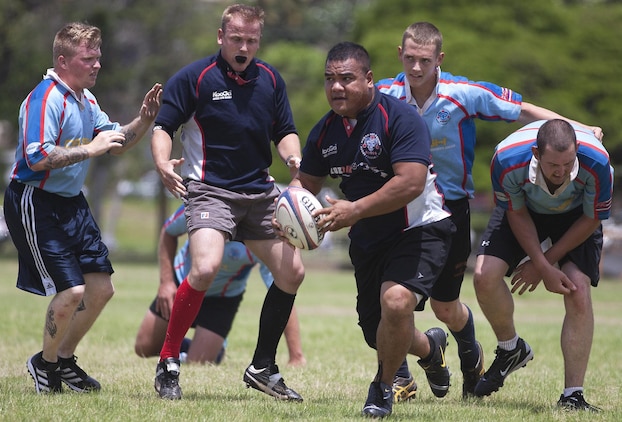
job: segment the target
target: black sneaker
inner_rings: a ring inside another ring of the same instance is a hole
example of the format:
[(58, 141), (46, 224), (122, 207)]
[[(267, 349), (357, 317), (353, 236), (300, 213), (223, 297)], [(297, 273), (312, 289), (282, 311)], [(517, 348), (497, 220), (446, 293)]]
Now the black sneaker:
[(62, 388), (59, 363), (45, 364), (42, 359), (42, 352), (39, 352), (31, 357), (27, 362), (27, 367), (29, 372), (35, 383), (35, 388), (37, 393), (62, 393)]
[(394, 378), (392, 387), (393, 395), (393, 403), (396, 403), (409, 400), (415, 398), (417, 390), (417, 384), (410, 373), (408, 378), (396, 376)]
[(79, 392), (86, 392), (99, 391), (101, 388), (100, 383), (89, 375), (76, 364), (77, 358), (74, 354), (71, 358), (58, 358), (60, 365), (60, 370), (61, 380), (74, 391)]
[(251, 387), (281, 400), (288, 400), (302, 402), (303, 398), (296, 392), (286, 386), (277, 366), (276, 364), (262, 369), (257, 369), (251, 364), (246, 370), (243, 377), (243, 381), (247, 384), (247, 388)]
[(173, 358), (168, 358), (163, 361), (159, 362), (156, 368), (156, 375), (154, 383), (154, 388), (159, 394), (160, 398), (173, 400), (177, 400), (181, 399), (182, 393), (181, 388), (178, 383), (180, 371), (180, 360)]
[(482, 347), (480, 343), (476, 342), (477, 347), (479, 355), (477, 364), (474, 368), (462, 370), (463, 376), (463, 388), (462, 397), (466, 399), (467, 398), (475, 395), (475, 387), (481, 378), (484, 374), (484, 356)]
[(435, 396), (440, 398), (445, 396), (449, 392), (451, 374), (445, 360), (445, 349), (448, 344), (447, 339), (448, 335), (443, 329), (437, 327), (429, 329), (425, 332), (426, 336), (431, 340), (431, 357), (424, 362), (421, 358), (417, 363), (424, 369), (429, 384), (432, 391)]
[(523, 339), (519, 338), (517, 346), (514, 350), (508, 351), (502, 349), (498, 347), (495, 352), (496, 357), (489, 369), (485, 373), (476, 385), (474, 391), (475, 396), (481, 397), (487, 396), (496, 391), (503, 386), (505, 378), (510, 374), (520, 368), (526, 366), (528, 361), (532, 360), (534, 355), (532, 349)]
[(603, 410), (586, 402), (583, 395), (582, 391), (576, 391), (570, 395), (566, 397), (562, 394), (556, 405), (566, 410), (581, 410), (591, 412), (600, 412)]
[(378, 381), (370, 383), (367, 400), (362, 410), (363, 417), (364, 416), (375, 418), (383, 418), (388, 416), (392, 413), (393, 393), (391, 386)]

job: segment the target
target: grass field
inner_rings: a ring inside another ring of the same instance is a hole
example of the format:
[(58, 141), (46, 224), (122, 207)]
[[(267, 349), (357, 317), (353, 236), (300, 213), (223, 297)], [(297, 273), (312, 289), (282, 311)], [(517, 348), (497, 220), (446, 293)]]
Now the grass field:
[[(25, 365), (28, 357), (40, 350), (43, 316), (49, 300), (22, 292), (14, 287), (16, 264), (12, 259), (0, 259), (2, 311), (0, 319), (0, 374), (0, 421), (59, 421), (63, 420), (110, 421), (270, 421), (303, 420), (308, 421), (359, 420), (369, 383), (376, 371), (375, 354), (365, 344), (356, 322), (354, 285), (350, 271), (326, 270), (322, 256), (309, 256), (307, 275), (297, 299), (303, 345), (308, 363), (306, 367), (294, 369), (286, 366), (287, 352), (283, 340), (277, 359), (287, 383), (305, 398), (301, 404), (279, 402), (245, 386), (241, 380), (243, 371), (250, 361), (256, 341), (259, 311), (265, 291), (258, 274), (254, 272), (230, 337), (226, 360), (219, 366), (182, 366), (183, 401), (175, 402), (161, 400), (152, 388), (156, 359), (141, 359), (133, 354), (133, 343), (137, 328), (156, 290), (157, 274), (156, 264), (117, 264), (114, 278), (116, 294), (77, 351), (79, 363), (101, 382), (103, 389), (100, 393), (85, 395), (70, 392), (53, 396), (37, 396)], [(622, 283), (604, 280), (593, 292), (596, 317), (596, 333), (586, 383), (587, 400), (605, 409), (603, 414), (569, 414), (556, 409), (555, 404), (563, 386), (561, 353), (559, 349), (559, 333), (563, 310), (560, 298), (542, 290), (516, 299), (516, 316), (519, 333), (528, 340), (535, 352), (535, 359), (525, 368), (511, 375), (502, 389), (488, 398), (465, 402), (461, 400), (461, 375), (455, 345), (451, 337), (446, 357), (453, 373), (451, 392), (443, 399), (435, 399), (414, 357), (408, 359), (419, 386), (418, 397), (413, 401), (395, 406), (391, 420), (444, 421), (512, 421), (621, 420), (622, 348), (620, 305), (622, 301)], [(485, 349), (488, 365), (494, 357), (495, 340), (475, 301), (472, 285), (468, 279), (463, 289), (464, 301), (472, 305), (479, 337)], [(417, 325), (424, 330), (438, 324), (430, 310), (416, 314)]]

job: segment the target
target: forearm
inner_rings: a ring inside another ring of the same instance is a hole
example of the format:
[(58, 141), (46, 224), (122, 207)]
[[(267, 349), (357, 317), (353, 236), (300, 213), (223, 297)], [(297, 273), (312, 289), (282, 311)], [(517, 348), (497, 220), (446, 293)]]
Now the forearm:
[(123, 148), (111, 150), (111, 154), (117, 155), (125, 152), (131, 148), (140, 141), (152, 124), (152, 120), (146, 120), (139, 117), (136, 117), (133, 121), (123, 126), (119, 131), (124, 134), (125, 140), (123, 143)]
[(156, 168), (159, 168), (162, 164), (166, 163), (170, 160), (171, 156), (172, 148), (172, 140), (169, 134), (165, 131), (161, 129), (156, 129), (153, 133), (151, 141), (151, 148), (152, 154)]
[(549, 262), (543, 252), (535, 225), (525, 206), (519, 210), (513, 211), (506, 211), (506, 215), (514, 236), (530, 259), (537, 268), (553, 263)]
[(49, 153), (47, 157), (30, 167), (34, 171), (45, 171), (65, 167), (85, 160), (91, 157), (87, 148), (80, 146), (68, 148), (57, 146)]
[(290, 175), (293, 179), (296, 175), (300, 163), (301, 157), (300, 141), (297, 134), (288, 134), (277, 144), (277, 150), (281, 159), (288, 167), (290, 171)]

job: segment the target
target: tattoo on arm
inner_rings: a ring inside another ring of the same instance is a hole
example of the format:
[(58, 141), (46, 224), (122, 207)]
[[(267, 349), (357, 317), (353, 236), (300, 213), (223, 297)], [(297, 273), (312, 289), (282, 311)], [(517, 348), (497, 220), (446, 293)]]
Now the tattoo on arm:
[(124, 146), (131, 143), (135, 140), (136, 136), (136, 133), (132, 130), (127, 130), (123, 131), (123, 132), (125, 136), (125, 140), (123, 143)]
[(62, 147), (57, 147), (47, 156), (46, 168), (47, 170), (65, 167), (78, 162), (83, 161), (89, 158), (89, 153), (85, 148), (81, 147), (66, 148)]
[(55, 338), (56, 335), (58, 330), (55, 322), (54, 321), (54, 312), (53, 310), (49, 310), (46, 317), (46, 330), (50, 336), (51, 338)]

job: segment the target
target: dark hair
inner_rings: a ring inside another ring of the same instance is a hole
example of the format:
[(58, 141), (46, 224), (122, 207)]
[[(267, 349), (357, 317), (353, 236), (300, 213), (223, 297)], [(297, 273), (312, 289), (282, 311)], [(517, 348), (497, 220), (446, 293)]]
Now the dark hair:
[(552, 119), (543, 124), (538, 131), (537, 136), (537, 147), (541, 155), (549, 145), (554, 151), (562, 152), (568, 150), (572, 145), (576, 150), (576, 133), (571, 124), (564, 120), (558, 119)]
[(327, 55), (326, 64), (330, 62), (341, 62), (346, 61), (349, 59), (353, 59), (361, 65), (363, 73), (367, 73), (371, 68), (370, 57), (366, 49), (361, 45), (351, 42), (340, 42), (331, 48)]

